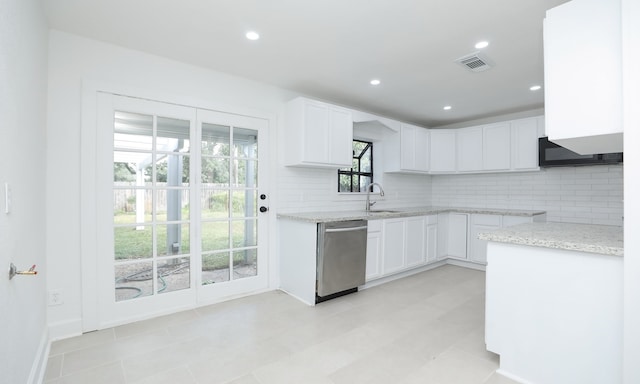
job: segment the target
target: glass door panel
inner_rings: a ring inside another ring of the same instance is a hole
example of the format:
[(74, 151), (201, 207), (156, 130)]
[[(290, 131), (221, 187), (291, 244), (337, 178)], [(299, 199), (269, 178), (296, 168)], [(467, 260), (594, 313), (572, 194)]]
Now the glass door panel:
[(113, 142), (114, 248), (115, 301), (130, 300), (190, 288), (190, 221), (189, 198), (191, 121), (128, 111), (114, 110)]
[[(212, 292), (216, 289), (228, 291), (227, 285), (250, 286), (258, 281), (266, 285), (266, 272), (261, 269), (261, 255), (267, 253), (264, 244), (258, 242), (258, 232), (265, 231), (266, 221), (259, 218), (259, 197), (260, 179), (259, 170), (261, 161), (259, 147), (261, 131), (266, 129), (264, 121), (240, 116), (227, 115), (209, 111), (198, 112), (199, 118), (201, 158), (201, 193), (200, 206), (202, 260), (201, 285)], [(202, 297), (209, 297), (209, 291), (204, 291)]]
[[(258, 131), (229, 125), (202, 123), (202, 174), (203, 206), (201, 211), (202, 229), (202, 255), (204, 260), (202, 265), (203, 283), (230, 281), (258, 274), (256, 257), (237, 257), (256, 250), (257, 244), (256, 236), (257, 226), (257, 175)], [(243, 273), (234, 273), (235, 268), (243, 268)], [(234, 220), (241, 217), (244, 220)]]

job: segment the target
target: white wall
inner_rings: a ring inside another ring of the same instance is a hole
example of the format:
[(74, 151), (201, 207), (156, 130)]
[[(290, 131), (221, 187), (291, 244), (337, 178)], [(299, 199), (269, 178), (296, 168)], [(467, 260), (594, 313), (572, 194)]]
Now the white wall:
[(623, 113), (625, 160), (625, 174), (626, 178), (625, 189), (625, 218), (624, 222), (625, 242), (624, 273), (624, 343), (623, 380), (625, 384), (631, 384), (640, 383), (640, 315), (640, 236), (640, 185), (640, 150), (640, 108), (640, 71), (637, 64), (640, 60), (640, 3), (636, 0), (622, 0), (623, 86)]
[[(12, 191), (12, 208), (10, 214), (4, 214), (4, 187), (0, 193), (0, 306), (0, 383), (26, 383), (37, 382), (44, 368), (40, 365), (47, 345), (46, 322), (46, 281), (48, 274), (45, 263), (45, 160), (46, 91), (47, 87), (47, 25), (41, 7), (41, 2), (36, 0), (0, 0), (0, 144), (0, 187), (6, 182), (10, 183)], [(9, 282), (7, 271), (11, 261), (21, 269), (27, 269), (35, 263), (40, 274), (34, 276), (18, 276)]]
[[(49, 307), (49, 321), (53, 339), (81, 332), (81, 308), (81, 264), (84, 256), (80, 251), (80, 189), (81, 101), (82, 81), (88, 81), (142, 90), (150, 94), (177, 96), (184, 99), (258, 111), (262, 113), (277, 115), (284, 101), (295, 97), (290, 93), (267, 85), (185, 64), (57, 31), (51, 31), (49, 42), (49, 73), (46, 174), (48, 188), (46, 217), (47, 229), (47, 258), (49, 273), (48, 288), (60, 289), (63, 295), (64, 305)], [(272, 135), (277, 133), (274, 128)]]
[(440, 206), (460, 206), (486, 208), (534, 209), (547, 211), (547, 221), (611, 225), (622, 225), (623, 207), (623, 168), (620, 164), (612, 166), (594, 166), (547, 168), (541, 171), (531, 172), (436, 176), (432, 176), (432, 204)]

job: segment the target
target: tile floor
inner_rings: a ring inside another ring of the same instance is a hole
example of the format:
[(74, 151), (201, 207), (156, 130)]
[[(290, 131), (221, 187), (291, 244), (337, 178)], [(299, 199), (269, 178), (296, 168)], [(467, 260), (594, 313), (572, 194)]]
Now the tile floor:
[(452, 266), (445, 266), (310, 307), (279, 291), (262, 294), (91, 333), (53, 343), (44, 382), (54, 384), (88, 383), (185, 384), (198, 383), (269, 384), (303, 383), (308, 384), (411, 383), (448, 384), (510, 384), (514, 382), (497, 374), (498, 356), (484, 349), (484, 272)]

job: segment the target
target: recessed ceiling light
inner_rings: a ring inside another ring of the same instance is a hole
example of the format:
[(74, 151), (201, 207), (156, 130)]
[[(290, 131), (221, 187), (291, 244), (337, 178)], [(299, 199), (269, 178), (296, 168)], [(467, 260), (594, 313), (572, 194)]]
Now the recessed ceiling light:
[(261, 37), (260, 36), (257, 32), (253, 31), (250, 31), (245, 34), (246, 38), (250, 40), (257, 40)]
[(476, 49), (481, 49), (486, 48), (489, 44), (489, 42), (485, 41), (481, 41), (475, 44), (475, 46)]
[(541, 89), (541, 86), (539, 85), (533, 85), (535, 86), (531, 86), (529, 89), (532, 91), (537, 91)]
[(452, 106), (448, 105), (446, 106), (444, 106), (443, 109), (446, 110), (451, 110), (452, 108)]
[(370, 82), (371, 85), (380, 85), (381, 81), (378, 79), (372, 79)]

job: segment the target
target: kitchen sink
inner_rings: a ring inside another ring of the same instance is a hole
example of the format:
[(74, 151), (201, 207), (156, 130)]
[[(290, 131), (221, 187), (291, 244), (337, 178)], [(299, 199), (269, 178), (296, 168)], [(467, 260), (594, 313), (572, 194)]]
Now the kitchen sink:
[(370, 214), (377, 213), (397, 213), (401, 211), (397, 210), (393, 210), (377, 209), (373, 209), (369, 211)]

